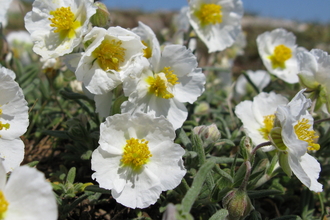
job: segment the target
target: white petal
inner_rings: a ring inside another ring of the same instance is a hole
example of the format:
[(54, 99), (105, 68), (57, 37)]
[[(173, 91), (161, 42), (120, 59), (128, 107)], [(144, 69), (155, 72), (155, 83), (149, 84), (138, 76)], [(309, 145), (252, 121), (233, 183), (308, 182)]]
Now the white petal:
[(205, 89), (204, 87), (205, 81), (205, 77), (204, 73), (202, 73), (200, 68), (196, 68), (190, 73), (184, 76), (178, 78), (180, 83), (175, 85), (174, 87), (174, 91), (173, 93), (175, 98), (180, 102), (188, 102), (192, 104), (192, 103), (196, 101), (199, 96), (203, 93)]
[(110, 113), (112, 102), (113, 93), (111, 91), (105, 94), (99, 95), (95, 95), (94, 98), (96, 108), (96, 112), (102, 117), (106, 117), (110, 115)]
[[(243, 15), (243, 11), (242, 2), (239, 0), (232, 0), (228, 1), (224, 0), (218, 0), (217, 3), (221, 6), (222, 14), (222, 23), (213, 25), (206, 25), (205, 27), (201, 27), (200, 22), (194, 14), (197, 6), (198, 11), (201, 3), (195, 0), (189, 2), (190, 8), (188, 15), (191, 25), (194, 29), (199, 37), (207, 46), (210, 53), (217, 51), (221, 51), (230, 46), (234, 43), (237, 37), (241, 31), (241, 26), (240, 22)], [(214, 3), (213, 1), (209, 3)]]
[(134, 178), (134, 182), (127, 182), (123, 190), (119, 192), (112, 190), (112, 195), (116, 200), (118, 202), (128, 207), (133, 208), (145, 208), (155, 203), (159, 197), (162, 191), (159, 178), (155, 175), (146, 169), (145, 169), (137, 176), (133, 176), (129, 178)]
[(186, 49), (186, 47), (179, 45), (166, 45), (163, 50), (161, 55), (162, 55), (159, 63), (157, 67), (155, 67), (154, 72), (158, 73), (162, 71), (164, 67), (170, 67), (174, 74), (179, 77), (184, 76), (192, 72), (197, 66), (197, 59), (193, 53), (189, 50)]
[(9, 179), (4, 192), (6, 198), (9, 203), (8, 210), (6, 214), (6, 219), (11, 220), (17, 219), (32, 220), (57, 219), (58, 215), (57, 206), (54, 194), (51, 187), (50, 183), (45, 180), (44, 174), (40, 172), (33, 168), (27, 166), (23, 166), (15, 169), (12, 173)]
[(97, 172), (93, 173), (92, 178), (96, 180), (102, 188), (109, 189), (109, 190), (114, 188), (116, 182), (116, 186), (119, 190), (119, 188), (123, 189), (125, 184), (125, 176), (122, 176), (118, 175), (118, 170), (120, 166), (120, 160), (122, 156), (121, 154), (119, 155), (110, 153), (106, 150), (101, 149), (100, 147), (93, 151), (91, 162), (92, 166), (92, 170), (96, 171)]
[(301, 182), (311, 190), (315, 192), (322, 192), (322, 184), (320, 184), (317, 180), (319, 176), (320, 170), (321, 170), (320, 165), (315, 158), (306, 153), (306, 154), (299, 158), (292, 154), (289, 154), (289, 164), (293, 172)]
[(186, 172), (186, 171), (183, 165), (182, 157), (185, 152), (181, 146), (170, 141), (164, 141), (155, 146), (149, 146), (153, 156), (150, 159), (150, 163), (147, 164), (145, 168), (154, 173), (160, 180), (162, 187), (162, 191), (172, 189), (179, 185)]
[(23, 161), (24, 155), (24, 146), (25, 148), (23, 141), (19, 138), (11, 140), (7, 140), (3, 139), (0, 138), (0, 158), (4, 159), (3, 162), (2, 162), (5, 168), (6, 172), (12, 171), (14, 169), (19, 166), (22, 161)]

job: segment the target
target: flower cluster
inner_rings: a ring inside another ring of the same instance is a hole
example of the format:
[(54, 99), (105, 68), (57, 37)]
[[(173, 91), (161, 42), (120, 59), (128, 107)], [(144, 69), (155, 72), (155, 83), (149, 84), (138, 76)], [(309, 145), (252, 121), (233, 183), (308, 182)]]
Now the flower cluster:
[[(290, 190), (301, 191), (306, 187), (311, 191), (319, 193), (320, 204), (315, 213), (325, 219), (327, 201), (322, 201), (323, 191), (330, 190), (321, 176), (329, 172), (321, 167), (326, 161), (329, 126), (318, 124), (330, 119), (322, 118), (330, 113), (330, 54), (319, 49), (307, 50), (297, 44), (295, 35), (282, 28), (264, 32), (254, 39), (258, 53), (258, 69), (237, 72), (235, 57), (246, 56), (244, 50), (249, 34), (242, 31), (243, 4), (241, 0), (190, 0), (173, 19), (173, 27), (157, 32), (152, 23), (136, 22), (137, 26), (131, 29), (113, 25), (116, 21), (103, 3), (90, 0), (34, 0), (31, 11), (24, 16), (25, 32), (1, 32), (7, 23), (6, 14), (11, 1), (6, 1), (0, 11), (0, 177), (0, 219), (50, 219), (83, 218), (87, 209), (96, 211), (90, 217), (102, 218), (103, 210), (98, 206), (110, 201), (110, 214), (125, 219), (136, 214), (138, 218), (149, 215), (144, 211), (153, 210), (157, 219), (165, 209), (162, 219), (244, 219), (253, 212), (254, 217), (261, 215), (258, 199), (267, 195), (276, 195)], [(302, 209), (301, 217), (310, 214), (310, 203)], [(264, 184), (268, 181), (276, 181), (278, 191), (274, 190), (274, 184)], [(33, 166), (45, 172), (47, 179), (37, 170)]]
[[(185, 173), (182, 160), (184, 152), (182, 148), (174, 143), (174, 129), (180, 128), (189, 115), (184, 103), (194, 103), (204, 90), (205, 77), (198, 65), (196, 56), (188, 49), (181, 45), (167, 45), (162, 48), (151, 28), (141, 22), (138, 27), (131, 30), (126, 29), (119, 26), (106, 28), (95, 25), (99, 19), (101, 10), (97, 10), (90, 0), (59, 1), (55, 3), (50, 3), (37, 0), (33, 3), (32, 11), (25, 16), (26, 29), (30, 32), (34, 45), (33, 50), (47, 60), (63, 56), (67, 67), (74, 72), (77, 79), (83, 83), (83, 87), (94, 99), (97, 113), (107, 119), (100, 127), (101, 134), (98, 148), (94, 152), (92, 156), (92, 168), (95, 172), (93, 176), (103, 188), (111, 189), (113, 197), (120, 203), (133, 208), (144, 208), (156, 202), (161, 192), (175, 187), (179, 184)], [(123, 94), (129, 99), (121, 104), (121, 114), (117, 116), (112, 116), (112, 102), (114, 98), (113, 91), (122, 88)], [(170, 176), (158, 175), (167, 170), (171, 170)], [(124, 131), (120, 135), (113, 139), (118, 134), (119, 130)]]

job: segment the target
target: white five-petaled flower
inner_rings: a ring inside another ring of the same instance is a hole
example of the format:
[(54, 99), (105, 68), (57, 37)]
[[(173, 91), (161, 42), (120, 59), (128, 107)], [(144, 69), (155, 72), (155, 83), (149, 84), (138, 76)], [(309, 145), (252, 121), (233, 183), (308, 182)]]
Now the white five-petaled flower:
[[(263, 70), (251, 71), (253, 70), (247, 70), (246, 73), (249, 78), (256, 87), (257, 87), (258, 91), (259, 92), (260, 92), (270, 83), (271, 79), (269, 73)], [(242, 73), (238, 78), (236, 82), (235, 89), (236, 93), (240, 96), (244, 96), (247, 92), (249, 88), (248, 85), (249, 85), (248, 81), (244, 75)]]
[(32, 6), (33, 6), (32, 11), (27, 13), (24, 19), (25, 21), (25, 26), (27, 30), (31, 35), (34, 46), (33, 48), (34, 52), (40, 55), (45, 59), (54, 58), (71, 53), (75, 47), (76, 47), (81, 43), (83, 35), (87, 33), (90, 22), (88, 21), (92, 15), (96, 13), (96, 8), (93, 4), (93, 0), (61, 0), (53, 1), (35, 0)]
[(138, 27), (132, 29), (133, 32), (137, 34), (140, 38), (142, 42), (146, 47), (147, 48), (143, 49), (143, 56), (151, 61), (149, 62), (151, 63), (155, 63), (159, 60), (160, 54), (160, 45), (158, 40), (155, 34), (150, 27), (141, 22), (140, 21)]
[(321, 169), (320, 165), (316, 159), (307, 153), (307, 150), (317, 150), (321, 147), (315, 141), (318, 137), (313, 129), (313, 118), (307, 110), (311, 105), (311, 101), (303, 95), (304, 90), (301, 90), (287, 105), (278, 107), (275, 114), (276, 116), (274, 123), (274, 127), (270, 132), (269, 136), (273, 145), (275, 146), (279, 154), (279, 161), (282, 168), (287, 175), (291, 176), (292, 171), (300, 181), (311, 190), (317, 192), (322, 192), (322, 185), (317, 181)]
[(50, 183), (46, 181), (44, 174), (34, 168), (24, 166), (15, 168), (10, 175), (8, 182), (6, 172), (0, 161), (0, 219), (9, 220), (50, 220), (56, 220), (58, 217), (58, 211), (55, 197)]
[(78, 54), (73, 54), (66, 56), (67, 60), (65, 61), (69, 68), (74, 71), (78, 80), (83, 82), (87, 90), (96, 95), (103, 95), (111, 91), (119, 85), (127, 77), (141, 71), (142, 66), (139, 62), (143, 55), (143, 50), (145, 47), (141, 41), (139, 36), (133, 32), (120, 27), (111, 27), (107, 29), (95, 27), (84, 37), (83, 43), (86, 48), (84, 53)]
[(133, 116), (127, 113), (110, 116), (100, 125), (100, 134), (99, 147), (92, 153), (92, 169), (96, 172), (91, 176), (99, 183), (100, 187), (111, 190), (112, 196), (120, 203), (131, 208), (145, 208), (156, 202), (162, 191), (170, 190), (178, 186), (186, 172), (183, 163), (182, 157), (185, 152), (181, 146), (174, 143), (175, 133), (171, 124), (163, 117), (156, 118), (151, 115), (142, 113), (138, 113)]
[(223, 50), (228, 47), (232, 45), (241, 31), (241, 21), (243, 14), (243, 8), (241, 0), (189, 0), (189, 9), (187, 15), (190, 21), (190, 23), (200, 39), (205, 43), (208, 48), (209, 53)]
[(0, 70), (0, 91), (1, 89), (0, 98), (0, 156), (3, 160), (3, 162), (6, 172), (8, 172), (19, 166), (23, 159), (24, 155), (24, 143), (19, 137), (24, 134), (27, 128), (29, 123), (28, 116), (28, 108), (24, 96), (22, 89), (19, 87), (18, 83), (14, 81), (15, 73), (8, 69), (1, 67)]
[[(263, 92), (254, 97), (253, 101), (244, 101), (238, 104), (235, 109), (235, 112), (238, 118), (242, 121), (244, 130), (246, 134), (250, 137), (254, 145), (258, 145), (265, 142), (269, 141), (269, 134), (273, 126), (273, 122), (275, 117), (275, 113), (278, 106), (285, 105), (288, 103), (288, 100), (283, 96), (279, 94), (275, 94), (274, 92), (268, 93)], [(273, 150), (275, 148), (272, 146), (262, 147), (262, 150), (267, 151)]]
[(195, 56), (183, 46), (179, 45), (167, 45), (162, 52), (160, 58), (144, 68), (140, 77), (132, 78), (126, 78), (123, 84), (124, 94), (130, 98), (121, 105), (122, 112), (128, 112), (132, 114), (136, 112), (143, 112), (152, 114), (158, 117), (162, 115), (168, 119), (173, 125), (174, 129), (181, 127), (187, 117), (188, 113), (184, 103), (185, 102), (193, 103), (202, 93), (204, 91), (205, 77), (200, 68), (197, 68), (197, 61)]
[(297, 59), (297, 54), (298, 50), (303, 50), (303, 48), (297, 48), (296, 43), (295, 45), (296, 37), (292, 33), (285, 30), (281, 28), (279, 28), (270, 32), (266, 32), (262, 34), (257, 37), (257, 43), (259, 54), (265, 66), (270, 73), (275, 75), (286, 82), (291, 83), (297, 83), (299, 80), (298, 75), (299, 67)]
[(314, 49), (309, 52), (307, 51), (303, 51), (298, 53), (298, 61), (300, 65), (300, 70), (298, 75), (301, 83), (306, 87), (310, 98), (313, 99), (317, 99), (315, 110), (322, 106), (321, 105), (325, 104), (327, 108), (327, 112), (330, 113), (330, 74), (329, 76), (330, 68), (330, 55), (326, 52), (319, 49)]
[(11, 31), (6, 37), (6, 39), (12, 52), (14, 57), (20, 59), (23, 65), (27, 65), (31, 63), (31, 57), (30, 57), (32, 50), (33, 43), (32, 42), (30, 34), (26, 31)]

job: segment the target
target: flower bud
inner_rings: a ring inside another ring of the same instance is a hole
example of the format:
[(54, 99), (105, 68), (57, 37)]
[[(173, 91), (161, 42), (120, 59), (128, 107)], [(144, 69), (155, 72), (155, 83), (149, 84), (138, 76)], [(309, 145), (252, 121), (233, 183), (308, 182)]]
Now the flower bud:
[(94, 5), (95, 6), (97, 7), (96, 13), (90, 18), (90, 21), (94, 27), (95, 26), (99, 27), (108, 28), (110, 25), (111, 20), (110, 17), (110, 13), (107, 8), (103, 3), (99, 2), (95, 2)]
[(194, 114), (197, 115), (204, 115), (209, 113), (210, 107), (208, 103), (206, 102), (201, 102), (201, 103), (197, 105), (194, 109)]
[(229, 214), (228, 217), (229, 220), (242, 220), (247, 216), (249, 215), (250, 211), (252, 211), (254, 208), (251, 203), (250, 199), (247, 194), (245, 190), (239, 189), (234, 189), (227, 193), (227, 195), (223, 198), (222, 202), (225, 209), (226, 208), (227, 209)]
[(210, 142), (214, 142), (218, 141), (221, 136), (221, 135), (216, 125), (214, 124), (212, 124), (208, 126), (201, 125), (203, 126), (198, 126), (193, 129), (193, 132), (197, 135), (199, 135), (203, 142), (207, 141)]

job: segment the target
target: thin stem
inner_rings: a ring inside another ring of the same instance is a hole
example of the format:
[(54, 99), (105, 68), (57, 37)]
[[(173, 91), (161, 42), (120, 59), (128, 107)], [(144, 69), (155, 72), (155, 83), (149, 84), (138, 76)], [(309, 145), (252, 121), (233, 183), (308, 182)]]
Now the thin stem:
[(314, 121), (314, 125), (315, 124), (321, 123), (325, 121), (330, 121), (330, 118), (324, 118), (326, 119), (321, 119)]
[(250, 161), (245, 161), (246, 171), (245, 176), (239, 188), (245, 191), (248, 184), (248, 182), (251, 172), (251, 165)]
[(316, 99), (314, 99), (311, 106), (310, 111), (311, 116), (314, 112), (314, 111), (316, 104)]
[(242, 72), (244, 76), (249, 83), (253, 88), (257, 94), (260, 92), (259, 89), (252, 81), (245, 71), (243, 72)]
[(272, 145), (273, 144), (269, 141), (267, 142), (265, 142), (258, 145), (254, 148), (253, 149), (251, 152), (251, 155), (255, 155), (256, 151), (260, 148), (266, 146)]

